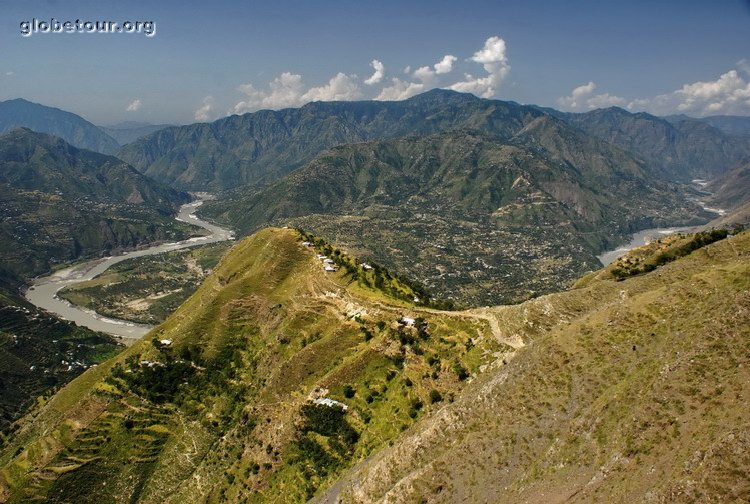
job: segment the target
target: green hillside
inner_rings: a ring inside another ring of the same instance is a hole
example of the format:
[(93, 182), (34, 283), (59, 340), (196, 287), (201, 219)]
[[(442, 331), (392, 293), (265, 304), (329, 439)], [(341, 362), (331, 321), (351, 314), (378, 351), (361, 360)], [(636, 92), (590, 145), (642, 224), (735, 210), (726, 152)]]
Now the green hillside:
[[(0, 457), (0, 495), (14, 503), (44, 496), (49, 502), (156, 501), (182, 502), (281, 499), (286, 502), (303, 501), (334, 480), (341, 471), (387, 444), (412, 424), (452, 399), (483, 366), (514, 351), (515, 340), (504, 340), (484, 313), (439, 312), (417, 307), (399, 298), (415, 295), (409, 286), (392, 277), (386, 282), (365, 281), (372, 273), (341, 251), (332, 251), (341, 270), (327, 273), (317, 256), (327, 245), (317, 248), (302, 245), (303, 235), (293, 230), (267, 229), (237, 244), (192, 297), (150, 335), (112, 360), (85, 373), (19, 423), (13, 438), (7, 440)], [(345, 414), (337, 406), (317, 405), (313, 400), (325, 396), (348, 406)]]

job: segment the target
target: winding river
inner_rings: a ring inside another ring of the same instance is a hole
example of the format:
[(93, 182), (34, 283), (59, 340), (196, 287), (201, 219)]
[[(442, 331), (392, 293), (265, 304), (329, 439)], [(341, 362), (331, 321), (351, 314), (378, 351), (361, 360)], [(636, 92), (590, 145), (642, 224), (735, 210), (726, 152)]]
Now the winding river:
[(687, 232), (696, 228), (694, 227), (670, 227), (668, 228), (653, 228), (644, 230), (634, 233), (631, 241), (618, 247), (616, 249), (604, 252), (596, 258), (605, 266), (607, 266), (630, 250), (647, 244), (654, 240), (663, 236), (679, 232)]
[(210, 235), (191, 238), (180, 242), (166, 243), (144, 249), (123, 253), (122, 255), (96, 259), (58, 271), (51, 275), (35, 279), (32, 285), (25, 293), (26, 299), (38, 307), (53, 313), (64, 319), (89, 328), (116, 336), (128, 345), (138, 340), (150, 330), (153, 326), (104, 317), (91, 310), (77, 306), (57, 297), (57, 292), (67, 286), (90, 280), (102, 273), (115, 264), (130, 258), (148, 256), (190, 247), (234, 239), (234, 232), (201, 220), (195, 214), (196, 209), (210, 196), (198, 193), (198, 199), (181, 207), (178, 213), (177, 220), (198, 226), (209, 231)]

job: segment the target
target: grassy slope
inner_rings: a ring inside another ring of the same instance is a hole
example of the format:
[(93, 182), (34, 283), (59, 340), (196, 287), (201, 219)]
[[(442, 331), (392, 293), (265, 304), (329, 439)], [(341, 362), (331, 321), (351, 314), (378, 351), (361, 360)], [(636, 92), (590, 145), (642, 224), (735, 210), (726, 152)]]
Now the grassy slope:
[[(529, 327), (549, 325), (508, 366), (488, 374), (465, 390), (457, 400), (409, 431), (392, 447), (384, 450), (349, 474), (327, 497), (343, 494), (346, 502), (527, 502), (531, 503), (584, 502), (746, 502), (750, 496), (750, 419), (747, 408), (750, 397), (749, 351), (750, 323), (750, 232), (708, 246), (648, 274), (617, 282), (591, 277), (574, 291), (547, 296), (524, 305), (546, 304), (546, 316), (529, 318)], [(587, 306), (571, 317), (570, 308)]]
[[(494, 338), (489, 323), (480, 314), (442, 313), (420, 310), (348, 279), (343, 272), (326, 274), (312, 251), (301, 246), (296, 231), (269, 228), (238, 244), (194, 295), (152, 334), (175, 340), (171, 349), (159, 350), (146, 338), (109, 362), (85, 373), (19, 423), (18, 433), (0, 455), (0, 496), (16, 502), (42, 495), (52, 502), (99, 502), (103, 501), (182, 502), (283, 498), (287, 502), (304, 500), (332, 481), (341, 470), (374, 452), (440, 403), (432, 389), (448, 402), (466, 382), (461, 370), (473, 373), (512, 347)], [(310, 393), (319, 386), (330, 390), (329, 396), (347, 403), (351, 410), (334, 427), (358, 433), (356, 442), (327, 429), (300, 414)], [(423, 316), (427, 322), (427, 336), (395, 323), (401, 315)], [(174, 363), (152, 371), (137, 364), (142, 359), (166, 361), (170, 358), (194, 361), (196, 366)], [(156, 389), (171, 382), (176, 387), (159, 396)], [(344, 385), (350, 385), (355, 396), (346, 398)]]

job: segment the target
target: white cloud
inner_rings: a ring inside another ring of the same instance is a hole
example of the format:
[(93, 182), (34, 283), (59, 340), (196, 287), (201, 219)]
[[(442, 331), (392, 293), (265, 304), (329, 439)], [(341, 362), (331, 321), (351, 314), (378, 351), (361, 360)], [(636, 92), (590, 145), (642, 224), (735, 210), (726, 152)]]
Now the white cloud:
[(266, 108), (274, 109), (301, 105), (301, 97), (304, 92), (304, 86), (301, 75), (288, 72), (284, 72), (268, 84), (269, 90), (265, 91), (257, 89), (250, 83), (244, 84), (238, 87), (241, 92), (246, 95), (246, 99), (236, 104), (234, 108), (234, 113), (242, 113), (256, 110)]
[(411, 73), (411, 67), (412, 66), (408, 65), (404, 68), (403, 73), (408, 75), (409, 74)]
[[(651, 98), (641, 98), (632, 100), (627, 107), (632, 110), (645, 110), (651, 113), (663, 115), (677, 113), (699, 116), (719, 114), (728, 114), (745, 115), (750, 114), (750, 82), (744, 78), (735, 68), (723, 74), (713, 81), (700, 81), (683, 85), (680, 89)], [(740, 61), (737, 66), (744, 71), (745, 61)]]
[(445, 55), (442, 60), (434, 65), (434, 69), (436, 74), (443, 74), (450, 73), (452, 70), (453, 64), (459, 59), (452, 55)]
[(134, 112), (140, 110), (142, 106), (142, 101), (139, 99), (135, 99), (126, 107), (126, 111), (129, 112)]
[(692, 112), (700, 114), (712, 113), (746, 113), (750, 111), (750, 83), (741, 77), (736, 70), (730, 70), (714, 81), (700, 82), (685, 85), (675, 93), (682, 99), (677, 109), (682, 112)]
[(209, 95), (204, 98), (201, 106), (195, 111), (194, 116), (194, 120), (201, 122), (206, 122), (211, 120), (214, 116), (214, 101), (213, 97)]
[(558, 98), (558, 104), (567, 109), (575, 110), (579, 108), (579, 103), (594, 91), (596, 84), (592, 81), (587, 82), (589, 83), (574, 88), (569, 96)]
[(413, 76), (418, 79), (425, 83), (429, 82), (433, 80), (436, 74), (432, 68), (428, 66), (420, 67), (414, 71)]
[(391, 86), (386, 87), (382, 89), (379, 95), (374, 98), (377, 100), (403, 100), (420, 93), (425, 90), (425, 85), (422, 83), (408, 82), (393, 77)]
[(573, 90), (569, 96), (559, 98), (558, 103), (563, 109), (573, 111), (591, 110), (597, 108), (604, 108), (612, 106), (624, 106), (628, 103), (626, 99), (606, 93), (595, 95), (593, 93), (597, 86), (593, 81), (589, 81), (588, 83), (577, 87)]
[(488, 74), (483, 77), (476, 77), (470, 74), (465, 74), (463, 81), (457, 82), (449, 86), (450, 89), (463, 92), (470, 92), (476, 95), (487, 98), (495, 96), (498, 88), (511, 69), (506, 53), (506, 45), (504, 40), (496, 35), (487, 39), (482, 49), (476, 52), (470, 59), (471, 61), (482, 64), (484, 69)]
[(301, 101), (305, 103), (313, 101), (339, 101), (354, 100), (361, 98), (362, 94), (356, 80), (356, 75), (349, 75), (339, 72), (336, 76), (332, 77), (326, 85), (310, 89), (301, 96)]
[(12, 71), (7, 71), (6, 73), (5, 71), (5, 76), (9, 76), (9, 77), (14, 75), (14, 72)]
[(592, 81), (574, 89), (569, 96), (558, 98), (558, 104), (565, 110), (579, 111), (612, 106), (625, 106), (632, 111), (645, 111), (657, 115), (666, 115), (680, 113), (696, 116), (720, 114), (737, 115), (750, 115), (750, 81), (742, 75), (746, 62), (742, 60), (736, 64), (740, 71), (732, 69), (719, 76), (716, 80), (689, 83), (676, 90), (650, 98), (636, 98), (628, 100), (624, 98), (606, 93), (594, 95), (596, 84)]
[(238, 90), (245, 94), (245, 100), (238, 102), (233, 109), (233, 113), (243, 113), (263, 109), (275, 109), (300, 106), (311, 101), (353, 100), (363, 97), (355, 75), (348, 75), (340, 72), (331, 78), (328, 83), (322, 86), (306, 89), (301, 75), (284, 72), (269, 83), (267, 91), (255, 87), (250, 83), (239, 86)]
[(374, 74), (363, 82), (367, 85), (373, 85), (381, 82), (384, 76), (385, 72), (385, 68), (382, 62), (376, 59), (373, 59), (370, 65), (374, 68)]
[(437, 75), (451, 73), (454, 62), (458, 60), (458, 58), (452, 55), (445, 55), (442, 60), (431, 67), (429, 66), (423, 66), (414, 71), (413, 76), (419, 79), (429, 87), (429, 84), (434, 81)]

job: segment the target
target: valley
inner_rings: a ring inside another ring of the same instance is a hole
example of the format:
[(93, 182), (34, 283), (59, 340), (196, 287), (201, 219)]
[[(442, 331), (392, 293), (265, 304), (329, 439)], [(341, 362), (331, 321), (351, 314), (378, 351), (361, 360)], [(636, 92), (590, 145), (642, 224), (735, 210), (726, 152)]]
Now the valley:
[(127, 344), (132, 344), (152, 329), (152, 325), (138, 321), (126, 320), (119, 320), (111, 317), (118, 314), (97, 311), (95, 306), (87, 306), (81, 303), (85, 308), (81, 308), (72, 303), (65, 296), (61, 297), (57, 295), (61, 289), (66, 289), (69, 294), (77, 285), (90, 282), (113, 266), (126, 260), (157, 255), (192, 247), (225, 241), (234, 239), (232, 232), (198, 219), (195, 214), (196, 209), (206, 201), (207, 195), (203, 195), (202, 199), (182, 205), (175, 220), (197, 226), (210, 233), (204, 236), (190, 238), (184, 241), (161, 244), (115, 256), (90, 261), (60, 270), (49, 276), (35, 279), (26, 292), (26, 298), (37, 307), (57, 315), (63, 319), (94, 330), (114, 335)]

